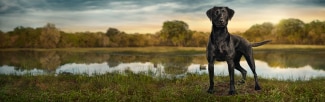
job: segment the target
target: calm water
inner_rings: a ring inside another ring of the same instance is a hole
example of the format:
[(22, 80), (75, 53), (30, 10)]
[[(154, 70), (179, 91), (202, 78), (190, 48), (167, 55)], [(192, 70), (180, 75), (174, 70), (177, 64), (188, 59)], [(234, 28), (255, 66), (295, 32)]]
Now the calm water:
[[(10, 75), (8, 74), (20, 75), (29, 74), (36, 75), (53, 74), (57, 75), (64, 74), (77, 74), (98, 75), (108, 73), (117, 73), (115, 72), (123, 73), (126, 71), (131, 71), (135, 73), (146, 73), (154, 77), (185, 77), (187, 73), (200, 74), (207, 74), (207, 63), (204, 52), (198, 54), (180, 55), (176, 54), (172, 55), (167, 53), (149, 54), (115, 52), (95, 51), (84, 52), (68, 51), (0, 51), (0, 74)], [(314, 77), (325, 77), (325, 65), (324, 61), (325, 55), (325, 51), (314, 51), (304, 50), (300, 51), (286, 50), (269, 50), (265, 51), (255, 51), (254, 55), (256, 63), (256, 69), (258, 76), (266, 78), (272, 78), (284, 80), (308, 80)], [(224, 76), (228, 75), (227, 63), (223, 62), (215, 62), (215, 75), (220, 76)], [(248, 76), (252, 76), (252, 73), (244, 59), (242, 59), (241, 64), (248, 72)], [(235, 74), (239, 74), (238, 70)]]

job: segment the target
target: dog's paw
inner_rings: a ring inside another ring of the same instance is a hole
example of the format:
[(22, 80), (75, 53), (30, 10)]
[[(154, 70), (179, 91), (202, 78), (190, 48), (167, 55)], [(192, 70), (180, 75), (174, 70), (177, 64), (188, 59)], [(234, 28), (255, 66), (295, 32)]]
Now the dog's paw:
[(261, 90), (260, 86), (256, 85), (258, 86), (255, 86), (255, 90)]
[(229, 94), (230, 95), (234, 95), (238, 93), (235, 91), (229, 91), (228, 95)]
[(211, 94), (213, 94), (215, 91), (212, 89), (208, 89), (208, 91), (207, 92)]
[(239, 85), (245, 84), (245, 80), (241, 79), (243, 80), (239, 80), (237, 81)]

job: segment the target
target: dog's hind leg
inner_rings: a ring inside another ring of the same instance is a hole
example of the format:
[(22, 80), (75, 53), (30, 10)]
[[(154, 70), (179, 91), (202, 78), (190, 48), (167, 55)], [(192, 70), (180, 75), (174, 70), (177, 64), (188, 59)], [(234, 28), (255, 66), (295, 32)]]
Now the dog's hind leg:
[(241, 84), (245, 83), (247, 72), (242, 66), (241, 68), (240, 62), (241, 56), (242, 58), (242, 53), (238, 52), (237, 51), (235, 58), (234, 59), (235, 69), (241, 72), (242, 76), (242, 80), (239, 81), (240, 85)]
[(255, 62), (253, 56), (253, 52), (251, 47), (248, 48), (246, 53), (244, 53), (244, 56), (254, 75), (255, 85), (255, 90), (261, 90), (260, 85), (259, 87), (258, 79), (255, 69)]

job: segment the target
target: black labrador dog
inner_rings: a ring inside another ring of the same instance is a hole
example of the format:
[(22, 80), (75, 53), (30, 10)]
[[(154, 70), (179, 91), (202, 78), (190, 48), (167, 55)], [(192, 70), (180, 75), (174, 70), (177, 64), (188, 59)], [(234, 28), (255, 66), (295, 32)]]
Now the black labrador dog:
[(208, 63), (208, 69), (209, 73), (210, 85), (208, 91), (208, 93), (213, 93), (214, 91), (214, 61), (227, 61), (229, 74), (230, 78), (230, 89), (229, 94), (232, 95), (236, 93), (234, 83), (234, 69), (236, 69), (241, 72), (242, 76), (242, 81), (241, 79), (240, 83), (245, 83), (246, 77), (246, 70), (240, 66), (240, 60), (242, 56), (244, 56), (246, 60), (254, 75), (255, 83), (255, 90), (261, 90), (260, 85), (259, 87), (257, 75), (255, 69), (255, 64), (253, 56), (253, 52), (252, 47), (255, 47), (263, 45), (269, 42), (271, 42), (271, 40), (264, 41), (256, 43), (251, 43), (245, 39), (239, 36), (230, 34), (228, 31), (227, 27), (228, 21), (232, 18), (234, 14), (234, 10), (231, 9), (227, 7), (214, 7), (210, 9), (206, 12), (206, 13), (212, 23), (212, 29), (206, 50), (206, 55)]

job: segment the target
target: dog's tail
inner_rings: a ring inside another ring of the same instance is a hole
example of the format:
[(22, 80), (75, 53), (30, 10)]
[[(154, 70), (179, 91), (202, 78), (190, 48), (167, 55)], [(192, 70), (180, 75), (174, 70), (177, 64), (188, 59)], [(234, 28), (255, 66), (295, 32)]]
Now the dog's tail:
[(273, 40), (267, 40), (265, 41), (254, 43), (251, 44), (252, 47), (257, 47), (268, 43), (272, 41)]

